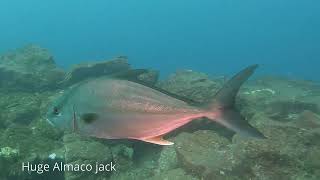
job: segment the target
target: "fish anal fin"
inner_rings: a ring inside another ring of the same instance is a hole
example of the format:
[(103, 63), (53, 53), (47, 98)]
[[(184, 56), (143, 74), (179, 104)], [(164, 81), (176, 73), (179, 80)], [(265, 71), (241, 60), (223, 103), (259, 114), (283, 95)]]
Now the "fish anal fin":
[(161, 145), (172, 145), (175, 143), (165, 140), (164, 140), (162, 135), (154, 137), (144, 139), (140, 139), (140, 140), (151, 143)]

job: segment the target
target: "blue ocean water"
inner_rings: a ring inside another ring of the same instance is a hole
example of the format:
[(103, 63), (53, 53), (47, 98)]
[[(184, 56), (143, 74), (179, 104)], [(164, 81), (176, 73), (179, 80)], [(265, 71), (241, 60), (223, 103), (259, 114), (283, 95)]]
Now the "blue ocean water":
[(120, 55), (129, 56), (129, 62), (136, 67), (158, 69), (165, 75), (178, 69), (192, 69), (212, 74), (231, 74), (249, 64), (257, 63), (263, 65), (259, 73), (272, 74), (278, 74), (294, 77), (319, 80), (320, 54), (320, 1), (316, 0), (303, 1), (299, 0), (270, 0), (266, 1), (244, 0), (240, 1), (230, 0), (204, 0), (200, 1), (192, 0), (161, 0), (156, 1), (144, 0), (90, 0), (57, 0), (53, 1), (35, 0), (24, 1), (12, 0), (0, 0), (0, 53), (30, 43), (34, 43), (49, 49), (54, 54), (56, 62), (63, 67), (68, 67), (72, 64), (90, 60), (108, 59)]

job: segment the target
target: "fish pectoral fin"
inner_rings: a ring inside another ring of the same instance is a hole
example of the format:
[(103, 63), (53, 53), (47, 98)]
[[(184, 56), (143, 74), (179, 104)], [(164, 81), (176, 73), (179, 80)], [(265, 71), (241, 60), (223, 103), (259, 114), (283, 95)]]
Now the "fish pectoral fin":
[(158, 136), (154, 137), (145, 139), (140, 139), (140, 140), (151, 143), (161, 145), (172, 145), (175, 143), (165, 140), (164, 140), (162, 136)]

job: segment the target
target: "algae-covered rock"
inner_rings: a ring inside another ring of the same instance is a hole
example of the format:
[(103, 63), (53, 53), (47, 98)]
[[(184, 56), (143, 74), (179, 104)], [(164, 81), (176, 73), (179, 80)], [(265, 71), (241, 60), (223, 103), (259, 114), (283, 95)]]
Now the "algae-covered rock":
[(175, 139), (175, 146), (178, 157), (179, 164), (187, 171), (191, 173), (196, 176), (207, 179), (220, 179), (224, 177), (226, 171), (231, 171), (234, 165), (240, 163), (235, 159), (233, 159), (233, 156), (230, 150), (230, 142), (225, 138), (220, 136), (212, 131), (201, 130), (193, 133), (182, 133), (178, 135)]
[[(14, 150), (18, 152), (16, 158), (12, 158), (9, 160), (3, 161), (4, 165), (7, 169), (5, 173), (5, 178), (12, 179), (27, 179), (34, 176), (34, 174), (30, 174), (27, 172), (22, 172), (21, 167), (23, 162), (37, 163), (41, 163), (46, 162), (50, 153), (51, 152), (62, 147), (61, 142), (55, 140), (47, 137), (47, 133), (50, 134), (50, 129), (44, 130), (45, 132), (36, 130), (40, 127), (42, 130), (42, 126), (36, 127), (30, 127), (16, 126), (14, 127), (10, 127), (5, 130), (0, 138), (1, 147), (9, 147)], [(17, 154), (15, 153), (11, 153), (12, 155)]]
[(268, 139), (260, 140), (244, 138), (238, 135), (234, 135), (232, 147), (233, 156), (243, 162), (243, 165), (234, 168), (233, 172), (247, 179), (297, 179), (297, 177), (313, 176), (310, 172), (316, 168), (316, 166), (310, 167), (309, 165), (307, 172), (304, 162), (306, 161), (305, 157), (310, 155), (312, 148), (319, 148), (320, 143), (316, 143), (315, 139), (319, 138), (320, 134), (312, 131), (307, 131), (297, 127), (290, 126), (265, 118), (265, 123), (256, 124)]
[(0, 121), (2, 121), (3, 126), (7, 127), (13, 124), (18, 124), (27, 125), (31, 123), (35, 119), (39, 118), (40, 113), (40, 109), (41, 99), (39, 95), (40, 94), (32, 93), (26, 93), (20, 92), (22, 93), (13, 92), (15, 93), (0, 93), (0, 109), (1, 107)]
[(298, 118), (291, 123), (300, 128), (307, 129), (313, 129), (320, 128), (320, 115), (317, 114), (311, 111), (307, 110), (305, 110), (296, 117)]
[(32, 127), (14, 126), (16, 127), (11, 127), (6, 129), (3, 134), (1, 140), (1, 146), (8, 146), (15, 149), (18, 149), (21, 156), (21, 157), (25, 157), (33, 153), (40, 154), (46, 154), (52, 150), (61, 147), (61, 142), (57, 141), (49, 136), (49, 137), (46, 135), (53, 133), (51, 134), (55, 134), (54, 130), (49, 128), (46, 128), (46, 132), (43, 128), (43, 131), (38, 131), (37, 129), (42, 127)]
[(188, 172), (197, 177), (205, 179), (295, 179), (300, 178), (304, 179), (317, 176), (319, 163), (318, 162), (319, 158), (317, 155), (320, 144), (316, 139), (320, 138), (320, 131), (314, 130), (307, 130), (290, 123), (284, 123), (270, 119), (263, 114), (256, 114), (251, 118), (259, 119), (255, 121), (254, 126), (260, 130), (268, 139), (261, 139), (247, 138), (236, 134), (231, 142), (212, 131), (197, 131), (193, 133), (181, 133), (174, 139), (179, 165)]
[(263, 112), (267, 116), (277, 121), (284, 122), (288, 122), (297, 119), (300, 113), (306, 110), (316, 113), (320, 112), (320, 108), (318, 101), (320, 102), (320, 98), (316, 92), (317, 89), (320, 90), (320, 87), (312, 83), (299, 80), (292, 80), (281, 78), (273, 78), (269, 77), (267, 78), (262, 78), (258, 79), (254, 82), (244, 88), (243, 89), (240, 94), (240, 104), (242, 111), (246, 114), (250, 116), (257, 112)]
[(169, 170), (164, 173), (159, 174), (148, 179), (149, 180), (196, 180), (200, 179), (187, 174), (183, 169), (179, 168), (176, 169), (173, 169)]
[(193, 71), (189, 70), (182, 70), (184, 71), (179, 71), (172, 75), (166, 80), (159, 83), (158, 86), (168, 91), (178, 95), (186, 97), (199, 102), (204, 102), (206, 101), (215, 94), (221, 86), (222, 82), (220, 81), (214, 81), (209, 78), (206, 74)]
[(0, 179), (6, 179), (7, 176), (10, 172), (10, 167), (9, 165), (14, 163), (15, 162), (16, 162), (19, 157), (19, 150), (17, 149), (12, 148), (7, 146), (8, 147), (1, 147), (1, 144), (0, 147), (0, 170), (1, 168), (0, 175)]
[(140, 167), (129, 169), (126, 171), (117, 172), (111, 175), (110, 180), (134, 180), (147, 179), (154, 175), (153, 170), (153, 169), (147, 166), (143, 167)]
[[(127, 61), (127, 57), (121, 56), (114, 59), (106, 61), (90, 62), (78, 64), (73, 67), (72, 68), (67, 74), (66, 78), (61, 82), (60, 83), (65, 86), (69, 86), (71, 85), (87, 79), (100, 77), (103, 76), (113, 75), (119, 73), (125, 72), (129, 70), (130, 66)], [(137, 78), (140, 80), (144, 82), (149, 85), (153, 86), (157, 81), (159, 76), (159, 72), (154, 70), (150, 70), (146, 73), (142, 74)]]
[[(111, 147), (113, 151), (114, 155), (114, 160), (118, 162), (117, 165), (118, 168), (116, 172), (115, 171), (109, 179), (116, 180), (120, 180), (143, 179), (147, 179), (157, 174), (158, 163), (157, 161), (159, 157), (159, 153), (161, 149), (161, 146), (149, 144), (150, 143), (136, 142), (131, 142), (129, 148), (127, 143), (125, 144), (118, 144), (113, 147)], [(132, 150), (134, 152), (132, 158), (133, 159), (129, 159), (127, 155), (123, 154), (131, 154)]]
[(89, 78), (94, 78), (106, 75), (110, 75), (115, 73), (124, 71), (129, 70), (130, 66), (127, 61), (126, 57), (122, 56), (109, 61), (107, 61), (91, 62), (78, 64), (73, 67), (67, 74), (65, 79), (60, 83), (64, 85), (64, 86), (68, 86), (76, 83)]
[(305, 162), (304, 164), (306, 169), (310, 171), (319, 177), (320, 173), (320, 151), (319, 147), (313, 147), (309, 149), (308, 153), (307, 153), (305, 158)]
[[(95, 167), (96, 163), (101, 164), (107, 164), (112, 162), (112, 153), (109, 147), (101, 143), (91, 139), (87, 138), (82, 138), (74, 134), (68, 134), (63, 137), (65, 152), (65, 163), (74, 165), (79, 164), (79, 165), (84, 164), (89, 164)], [(87, 172), (78, 172), (66, 171), (65, 176), (66, 180), (85, 179), (97, 179), (101, 177), (107, 177), (111, 175), (111, 172), (100, 172), (95, 175), (95, 170)]]
[(106, 146), (100, 143), (93, 140), (87, 139), (83, 139), (73, 134), (68, 134), (64, 136), (64, 144), (66, 152), (66, 160), (67, 162), (71, 162), (80, 159), (85, 159), (101, 161), (107, 161), (112, 159), (112, 157), (111, 150)]
[(8, 89), (11, 91), (16, 91), (20, 90), (25, 91), (43, 91), (43, 90), (56, 87), (58, 82), (64, 78), (64, 71), (56, 66), (52, 56), (47, 50), (35, 45), (29, 45), (11, 52), (9, 52), (0, 56), (0, 88)]
[(117, 163), (117, 170), (121, 172), (121, 171), (125, 171), (132, 167), (133, 165), (133, 159), (134, 149), (123, 144), (118, 144), (116, 145), (111, 147), (112, 154), (113, 158), (113, 161), (116, 165)]
[(45, 163), (49, 161), (48, 154), (62, 147), (62, 143), (58, 141), (61, 136), (60, 132), (55, 129), (51, 126), (43, 119), (40, 116), (40, 105), (43, 98), (41, 93), (37, 93), (18, 92), (14, 91), (9, 93), (1, 92), (0, 101), (0, 123), (3, 129), (0, 134), (0, 147), (9, 147), (19, 152), (17, 158), (2, 159), (0, 165), (6, 168), (2, 168), (3, 175), (0, 179), (43, 179), (47, 177), (47, 175), (41, 174), (24, 172), (20, 169), (23, 162), (38, 163)]
[(17, 157), (19, 155), (19, 151), (16, 149), (14, 149), (10, 147), (4, 147), (0, 148), (0, 157), (4, 158), (5, 159), (9, 159)]
[(150, 70), (146, 73), (142, 74), (137, 78), (140, 80), (146, 83), (147, 85), (154, 86), (157, 82), (159, 78), (159, 71), (154, 70)]
[(160, 156), (158, 160), (158, 171), (161, 172), (168, 171), (168, 170), (176, 168), (178, 165), (177, 154), (175, 150), (174, 146), (164, 146), (160, 154)]
[[(134, 148), (135, 153), (132, 160), (127, 164), (118, 164), (117, 162), (117, 167), (121, 168), (120, 169), (113, 173), (110, 178), (112, 180), (132, 180), (147, 179), (155, 175), (156, 174), (157, 163), (155, 160), (158, 156), (157, 152), (156, 152), (145, 144), (144, 149)], [(126, 161), (117, 161), (120, 163), (124, 163), (129, 162), (127, 158)], [(119, 159), (119, 157), (117, 157), (115, 160)], [(120, 154), (120, 158), (124, 158), (121, 156)]]

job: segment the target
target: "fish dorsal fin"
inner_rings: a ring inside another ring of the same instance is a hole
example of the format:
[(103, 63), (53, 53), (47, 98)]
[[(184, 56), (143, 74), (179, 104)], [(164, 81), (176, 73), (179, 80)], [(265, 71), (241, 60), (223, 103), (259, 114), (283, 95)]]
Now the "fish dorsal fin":
[(183, 101), (189, 104), (194, 105), (199, 105), (200, 103), (196, 101), (190, 99), (167, 91), (159, 87), (154, 86), (149, 84), (149, 83), (143, 81), (138, 78), (141, 74), (147, 73), (149, 71), (146, 69), (131, 69), (133, 70), (128, 70), (111, 75), (112, 78), (115, 78), (122, 79), (137, 83), (147, 87), (151, 88), (167, 95)]
[(158, 136), (150, 138), (144, 139), (140, 139), (140, 140), (151, 143), (161, 145), (173, 145), (174, 143), (163, 139), (162, 135)]

